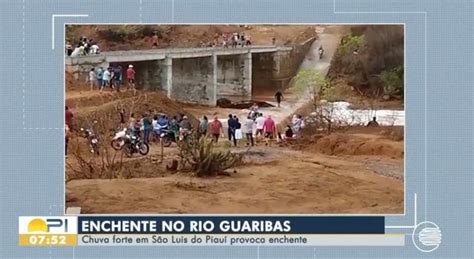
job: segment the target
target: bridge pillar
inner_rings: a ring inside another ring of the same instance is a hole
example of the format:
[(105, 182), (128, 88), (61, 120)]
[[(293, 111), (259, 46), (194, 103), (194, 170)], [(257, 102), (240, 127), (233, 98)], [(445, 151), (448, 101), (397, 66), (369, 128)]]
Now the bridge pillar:
[(212, 87), (212, 92), (211, 97), (209, 101), (209, 105), (212, 106), (216, 106), (217, 104), (217, 72), (218, 68), (217, 61), (217, 56), (214, 52), (211, 58), (212, 68), (212, 76), (211, 74), (212, 79), (211, 83)]
[(242, 58), (241, 59), (241, 77), (243, 89), (243, 94), (250, 98), (251, 98), (252, 94), (252, 55), (250, 51), (249, 52), (245, 54), (244, 53)]
[(186, 58), (174, 58), (171, 64), (172, 70), (171, 74), (172, 80), (170, 89), (168, 93), (169, 98), (180, 102), (215, 106), (217, 102), (217, 56), (213, 54), (209, 56)]
[(172, 58), (168, 57), (161, 61), (160, 60), (162, 69), (161, 70), (161, 83), (162, 89), (167, 91), (167, 94), (168, 98), (171, 98), (172, 86), (172, 79), (173, 75), (172, 68)]

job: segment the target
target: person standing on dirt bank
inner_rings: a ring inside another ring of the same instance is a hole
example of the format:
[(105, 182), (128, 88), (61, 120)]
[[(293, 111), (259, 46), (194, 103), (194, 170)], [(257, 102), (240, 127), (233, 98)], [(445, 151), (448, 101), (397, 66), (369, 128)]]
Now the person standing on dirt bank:
[(124, 127), (125, 123), (125, 110), (123, 107), (122, 110), (121, 108), (119, 112), (120, 120), (120, 124), (122, 128)]
[(265, 136), (267, 143), (264, 145), (271, 145), (271, 142), (274, 137), (274, 135), (276, 131), (276, 127), (275, 123), (271, 117), (271, 115), (268, 115), (268, 116), (264, 123), (264, 128)]
[(137, 121), (136, 121), (134, 113), (131, 113), (130, 116), (128, 123), (129, 123), (128, 128), (132, 133), (135, 129), (137, 125)]
[(134, 91), (136, 91), (135, 86), (135, 70), (133, 69), (133, 65), (130, 64), (126, 72), (127, 73), (128, 85), (128, 91), (131, 87)]
[(200, 121), (199, 128), (199, 137), (204, 136), (207, 134), (208, 128), (208, 120), (207, 116), (203, 116), (202, 120)]
[(256, 120), (255, 118), (256, 128), (256, 137), (257, 143), (259, 140), (264, 134), (263, 130), (264, 126), (265, 118), (264, 118), (262, 113), (258, 113)]
[(299, 134), (300, 131), (303, 127), (303, 121), (302, 116), (298, 114), (293, 121), (293, 125), (294, 133), (295, 135)]
[(192, 126), (191, 123), (186, 115), (182, 116), (182, 119), (179, 124), (181, 130), (182, 129), (187, 131), (191, 131), (192, 130)]
[(279, 91), (277, 91), (275, 95), (275, 96), (277, 103), (278, 107), (280, 107), (281, 100), (283, 99), (283, 94)]
[(213, 121), (209, 123), (208, 128), (214, 142), (217, 143), (220, 135), (224, 135), (223, 127), (217, 116), (215, 116)]
[(376, 122), (376, 117), (374, 116), (372, 120), (373, 121), (370, 121), (367, 125), (367, 127), (378, 127), (379, 125), (377, 121)]
[(102, 82), (102, 86), (100, 90), (101, 91), (108, 85), (109, 85), (111, 77), (111, 74), (109, 70), (107, 68), (103, 73)]
[(253, 134), (253, 130), (254, 122), (251, 116), (248, 116), (245, 122), (244, 123), (244, 130), (246, 135), (247, 143), (246, 145), (248, 146), (249, 145), (254, 146)]
[(117, 88), (117, 92), (120, 92), (120, 88), (122, 83), (122, 67), (119, 65), (118, 67), (114, 69), (114, 79), (113, 79)]
[(237, 122), (234, 118), (232, 114), (229, 114), (228, 123), (228, 139), (230, 143), (233, 139), (233, 141), (235, 148), (237, 145), (237, 141), (235, 137), (235, 132), (238, 126)]
[(68, 145), (70, 134), (70, 129), (68, 125), (66, 123), (65, 126), (65, 155), (67, 158), (68, 154)]
[(96, 73), (94, 68), (91, 68), (90, 73), (89, 71), (89, 76), (88, 80), (90, 83), (90, 90), (92, 91), (94, 87), (96, 84), (97, 80)]
[(152, 129), (152, 122), (150, 118), (149, 117), (148, 113), (144, 113), (146, 114), (143, 114), (142, 123), (143, 127), (144, 139), (144, 143), (147, 144), (149, 143), (149, 136)]
[(103, 82), (103, 80), (102, 79), (104, 70), (103, 67), (99, 67), (96, 71), (96, 77), (98, 82), (98, 86), (100, 90), (101, 89)]
[(173, 134), (173, 136), (176, 142), (176, 139), (179, 135), (179, 126), (177, 120), (177, 116), (172, 116), (174, 117), (170, 119), (169, 124), (169, 129)]
[(74, 116), (72, 112), (69, 110), (68, 106), (65, 106), (65, 124), (69, 127), (69, 131), (72, 131), (72, 120)]

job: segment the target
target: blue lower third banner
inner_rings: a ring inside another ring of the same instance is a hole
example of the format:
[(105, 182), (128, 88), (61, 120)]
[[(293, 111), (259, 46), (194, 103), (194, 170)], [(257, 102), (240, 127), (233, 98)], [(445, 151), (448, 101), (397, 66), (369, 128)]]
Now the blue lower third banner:
[(291, 234), (385, 234), (384, 217), (351, 216), (331, 217), (295, 216), (297, 217), (263, 216), (252, 217), (248, 216), (181, 216), (145, 217), (140, 216), (134, 217), (95, 217), (82, 216), (78, 218), (78, 234), (103, 234), (107, 233), (124, 234), (136, 233), (137, 234), (146, 234), (163, 233), (174, 234), (178, 233), (183, 234), (203, 233), (220, 234), (278, 234), (282, 233)]
[(25, 246), (154, 246), (186, 245), (209, 246), (246, 246), (250, 245), (263, 246), (293, 245), (304, 246), (403, 246), (405, 242), (405, 234), (385, 234), (384, 217), (348, 216), (325, 217), (301, 216), (154, 216), (52, 216), (45, 217), (36, 216), (19, 217), (19, 244)]

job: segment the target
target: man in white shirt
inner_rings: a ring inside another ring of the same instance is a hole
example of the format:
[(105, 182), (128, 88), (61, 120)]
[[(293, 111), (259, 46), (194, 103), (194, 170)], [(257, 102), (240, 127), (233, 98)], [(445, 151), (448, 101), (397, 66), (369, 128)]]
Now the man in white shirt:
[(255, 118), (256, 128), (256, 138), (259, 139), (262, 135), (263, 137), (263, 130), (264, 126), (265, 118), (262, 113), (259, 113), (256, 119)]
[(88, 79), (90, 82), (90, 90), (92, 91), (94, 87), (97, 83), (97, 78), (96, 73), (94, 68), (92, 68), (89, 73), (89, 77)]
[(108, 84), (109, 86), (110, 80), (110, 78), (111, 74), (109, 70), (110, 69), (106, 69), (103, 73), (102, 83), (101, 92)]
[(90, 54), (99, 54), (100, 52), (99, 46), (95, 44), (91, 46), (90, 49)]
[(247, 146), (249, 145), (254, 146), (253, 133), (253, 131), (254, 121), (253, 121), (251, 116), (248, 116), (244, 123), (244, 129), (246, 136), (247, 142)]
[(70, 56), (71, 57), (76, 57), (80, 56), (80, 53), (81, 51), (79, 47), (76, 47), (72, 52)]

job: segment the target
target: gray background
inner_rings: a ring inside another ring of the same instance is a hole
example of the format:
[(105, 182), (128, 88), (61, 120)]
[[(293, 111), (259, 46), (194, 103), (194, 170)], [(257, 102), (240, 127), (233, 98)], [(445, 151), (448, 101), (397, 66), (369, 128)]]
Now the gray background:
[[(471, 16), (474, 12), (473, 1), (394, 0), (390, 1), (370, 0), (307, 0), (303, 1), (277, 0), (254, 1), (232, 0), (166, 0), (161, 1), (143, 0), (15, 0), (0, 0), (0, 134), (1, 138), (0, 152), (0, 257), (5, 258), (220, 258), (323, 258), (331, 257), (388, 258), (426, 257), (431, 258), (473, 258), (473, 138), (473, 21)], [(100, 247), (32, 248), (18, 247), (18, 215), (61, 215), (64, 209), (63, 114), (64, 110), (63, 59), (63, 24), (76, 22), (155, 23), (171, 22), (248, 23), (329, 23), (333, 22), (368, 23), (406, 23), (406, 182), (406, 216), (387, 217), (387, 225), (413, 225), (413, 195), (418, 194), (418, 221), (425, 219), (437, 223), (443, 233), (442, 245), (434, 253), (424, 254), (414, 248), (408, 234), (406, 247), (383, 248), (377, 247), (319, 247), (315, 248), (281, 247), (159, 247)], [(51, 28), (52, 14), (89, 14), (84, 18), (56, 18), (55, 51), (51, 47)]]

